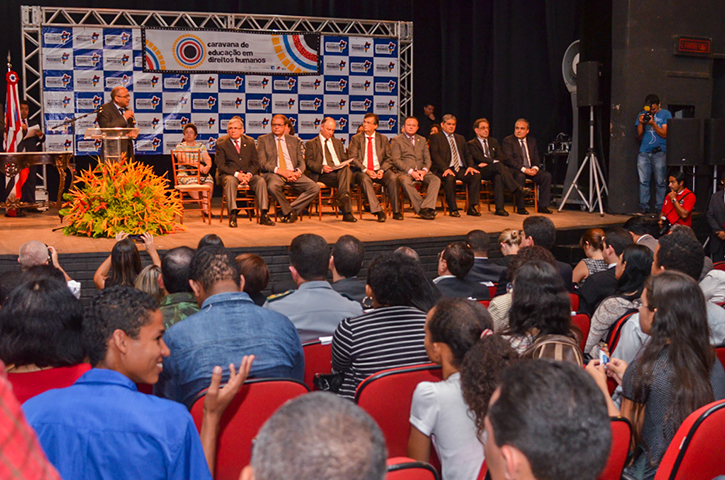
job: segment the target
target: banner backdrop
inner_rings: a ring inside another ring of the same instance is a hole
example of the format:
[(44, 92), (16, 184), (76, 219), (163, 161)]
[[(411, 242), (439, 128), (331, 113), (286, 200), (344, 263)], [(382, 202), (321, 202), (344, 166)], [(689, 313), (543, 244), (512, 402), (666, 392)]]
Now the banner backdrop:
[(79, 155), (99, 155), (101, 141), (82, 139), (86, 128), (96, 126), (94, 114), (76, 122), (75, 133), (69, 128), (49, 130), (54, 126), (73, 116), (91, 112), (108, 100), (111, 89), (118, 85), (128, 88), (140, 135), (135, 143), (136, 155), (168, 154), (182, 139), (182, 125), (191, 121), (197, 126), (200, 139), (213, 151), (219, 136), (225, 134), (227, 121), (235, 115), (242, 116), (247, 134), (255, 138), (269, 132), (272, 114), (281, 113), (290, 117), (300, 138), (307, 140), (317, 136), (322, 118), (329, 115), (338, 121), (337, 137), (347, 144), (368, 111), (380, 115), (379, 132), (391, 136), (398, 134), (399, 78), (399, 51), (397, 39), (347, 36), (320, 36), (319, 74), (303, 76), (268, 74), (246, 75), (239, 73), (153, 73), (144, 71), (145, 58), (140, 28), (42, 27), (42, 68), (44, 125), (48, 134), (45, 148), (50, 151), (72, 151), (74, 141)]
[(253, 33), (236, 31), (160, 28), (142, 28), (142, 43), (145, 47), (144, 71), (156, 73), (215, 73), (308, 75), (319, 74), (319, 58), (320, 34)]

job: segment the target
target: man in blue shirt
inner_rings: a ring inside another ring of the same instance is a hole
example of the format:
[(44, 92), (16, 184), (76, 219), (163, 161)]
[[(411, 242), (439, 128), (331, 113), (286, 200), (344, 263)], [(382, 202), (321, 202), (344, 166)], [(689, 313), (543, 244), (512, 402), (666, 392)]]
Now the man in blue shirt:
[(184, 403), (189, 409), (193, 405), (196, 395), (209, 385), (213, 367), (237, 362), (245, 355), (254, 355), (255, 359), (250, 375), (257, 378), (291, 378), (304, 381), (304, 356), (300, 340), (294, 325), (286, 316), (255, 305), (247, 293), (243, 292), (243, 278), (233, 257), (223, 247), (206, 247), (197, 251), (190, 265), (190, 284), (201, 310), (169, 328), (164, 338), (171, 354), (163, 360), (163, 370), (153, 390), (158, 396)]
[[(637, 162), (639, 181), (639, 206), (642, 213), (649, 213), (650, 191), (650, 182), (653, 172), (656, 186), (655, 211), (660, 213), (667, 191), (666, 179), (667, 175), (666, 154), (667, 120), (673, 117), (669, 111), (660, 107), (660, 99), (656, 94), (651, 94), (646, 97), (644, 110), (638, 115), (636, 123), (638, 137), (641, 141)], [(649, 112), (645, 111), (649, 106)]]
[(83, 334), (92, 368), (70, 387), (48, 391), (29, 400), (23, 406), (28, 421), (33, 427), (46, 454), (63, 478), (164, 479), (190, 478), (212, 479), (197, 430), (190, 414), (182, 405), (138, 392), (136, 383), (155, 384), (162, 369), (162, 361), (170, 353), (164, 342), (163, 318), (156, 302), (151, 296), (129, 287), (113, 287), (103, 290), (95, 297), (83, 326)]

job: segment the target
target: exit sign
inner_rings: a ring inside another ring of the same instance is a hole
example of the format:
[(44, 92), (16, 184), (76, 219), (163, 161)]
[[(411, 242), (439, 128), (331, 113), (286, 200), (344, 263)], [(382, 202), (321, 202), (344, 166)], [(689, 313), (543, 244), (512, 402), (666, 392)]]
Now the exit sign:
[(711, 38), (702, 37), (680, 36), (675, 37), (675, 55), (700, 56), (707, 56), (711, 55)]

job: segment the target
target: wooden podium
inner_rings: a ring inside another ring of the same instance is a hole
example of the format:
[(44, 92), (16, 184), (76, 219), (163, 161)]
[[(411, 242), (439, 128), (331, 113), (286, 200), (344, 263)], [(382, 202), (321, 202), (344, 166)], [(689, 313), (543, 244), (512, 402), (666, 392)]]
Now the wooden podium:
[[(73, 152), (23, 152), (21, 153), (0, 153), (0, 172), (7, 178), (11, 178), (18, 174), (22, 170), (31, 166), (44, 165), (48, 165), (55, 166), (59, 174), (60, 180), (59, 184), (57, 201), (54, 205), (60, 210), (65, 186), (66, 172), (70, 165), (70, 161), (73, 156)], [(26, 203), (14, 197), (9, 199), (2, 198), (2, 203), (0, 203), (0, 208), (12, 209), (13, 208), (36, 208), (40, 206), (45, 206), (52, 202), (32, 203)]]

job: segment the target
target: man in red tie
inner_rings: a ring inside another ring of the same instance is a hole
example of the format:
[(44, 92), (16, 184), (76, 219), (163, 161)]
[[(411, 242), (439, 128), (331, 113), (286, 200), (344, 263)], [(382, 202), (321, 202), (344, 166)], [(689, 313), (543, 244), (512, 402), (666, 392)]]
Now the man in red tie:
[(237, 205), (236, 200), (238, 184), (249, 185), (254, 192), (260, 211), (260, 224), (272, 226), (274, 222), (267, 215), (269, 206), (266, 180), (260, 174), (260, 166), (254, 139), (244, 135), (244, 125), (241, 117), (235, 116), (228, 121), (227, 128), (228, 135), (222, 137), (218, 140), (216, 148), (215, 163), (217, 167), (217, 183), (222, 185), (229, 207), (230, 216), (229, 227), (237, 228)]
[(379, 125), (379, 116), (373, 113), (366, 113), (362, 125), (363, 131), (353, 136), (350, 141), (350, 146), (348, 150), (348, 158), (351, 159), (355, 170), (353, 180), (354, 184), (360, 184), (369, 204), (371, 213), (378, 216), (378, 222), (384, 222), (386, 218), (385, 212), (381, 208), (374, 189), (373, 182), (384, 185), (393, 213), (393, 220), (404, 220), (400, 210), (397, 179), (397, 175), (392, 171), (392, 162), (390, 156), (390, 148), (388, 138), (376, 131)]

